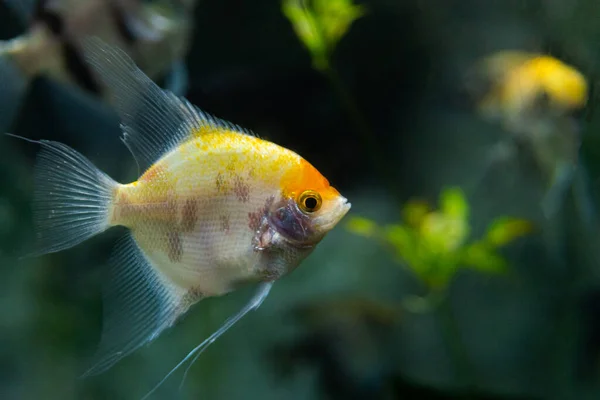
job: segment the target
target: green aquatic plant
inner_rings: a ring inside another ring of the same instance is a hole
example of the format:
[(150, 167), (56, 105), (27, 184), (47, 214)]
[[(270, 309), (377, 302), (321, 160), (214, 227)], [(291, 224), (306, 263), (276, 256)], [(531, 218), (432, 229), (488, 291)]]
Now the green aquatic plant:
[(380, 241), (391, 251), (395, 259), (402, 265), (406, 265), (424, 284), (429, 291), (425, 297), (409, 295), (402, 302), (402, 307), (410, 312), (417, 313), (431, 312), (438, 320), (449, 351), (454, 363), (458, 381), (464, 385), (466, 398), (473, 392), (477, 381), (477, 373), (471, 362), (450, 302), (446, 295), (446, 289), (457, 271), (461, 268), (469, 268), (490, 274), (500, 274), (509, 271), (509, 264), (499, 253), (500, 249), (532, 231), (533, 225), (530, 221), (509, 217), (500, 217), (491, 222), (483, 236), (478, 239), (470, 240), (471, 228), (469, 221), (469, 205), (463, 191), (459, 188), (454, 187), (444, 189), (440, 196), (438, 209), (432, 209), (428, 203), (417, 199), (407, 202), (402, 209), (402, 221), (382, 226), (369, 219), (357, 216), (349, 219), (345, 227), (355, 234)]
[(469, 221), (469, 205), (462, 190), (458, 188), (448, 188), (443, 190), (440, 196), (438, 209), (432, 209), (429, 204), (421, 200), (412, 200), (403, 205), (401, 222), (381, 226), (371, 220), (356, 216), (349, 219), (346, 228), (355, 234), (379, 240), (389, 248), (398, 262), (406, 266), (431, 290), (436, 291), (446, 287), (459, 268), (469, 268), (488, 273), (498, 274), (508, 271), (508, 262), (499, 253), (499, 249), (532, 231), (533, 225), (528, 221), (510, 217), (500, 217), (492, 221), (483, 237), (475, 240), (469, 240), (471, 229)]
[(353, 4), (353, 0), (284, 0), (282, 6), (283, 13), (290, 21), (298, 37), (311, 54), (313, 65), (317, 70), (324, 71), (330, 68), (330, 55), (337, 44), (346, 33), (354, 21), (364, 15), (365, 11), (364, 7)]

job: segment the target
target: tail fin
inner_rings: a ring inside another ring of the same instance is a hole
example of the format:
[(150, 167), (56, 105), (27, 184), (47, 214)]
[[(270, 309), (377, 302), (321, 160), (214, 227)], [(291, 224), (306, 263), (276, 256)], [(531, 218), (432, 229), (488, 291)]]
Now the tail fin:
[(70, 248), (106, 230), (109, 226), (109, 215), (112, 203), (113, 193), (118, 184), (97, 168), (81, 154), (61, 143), (50, 141), (34, 141), (24, 139), (32, 142), (39, 143), (42, 147), (35, 170), (35, 180), (33, 209), (37, 243), (35, 251), (29, 256), (37, 256)]

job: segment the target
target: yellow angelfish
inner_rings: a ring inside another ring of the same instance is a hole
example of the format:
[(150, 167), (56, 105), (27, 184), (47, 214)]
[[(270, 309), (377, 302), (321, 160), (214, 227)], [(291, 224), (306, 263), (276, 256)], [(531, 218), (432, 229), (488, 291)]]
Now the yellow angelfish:
[(248, 283), (260, 283), (258, 293), (250, 303), (189, 355), (198, 354), (250, 310), (257, 308), (267, 295), (273, 282), (296, 268), (350, 209), (350, 204), (315, 167), (294, 152), (262, 139), (237, 126), (206, 114), (183, 99), (159, 88), (133, 62), (125, 53), (96, 39), (88, 39), (85, 46), (86, 59), (111, 90), (124, 133), (123, 140), (145, 171), (136, 182), (119, 184), (95, 167), (84, 157), (62, 143), (40, 140), (42, 148), (36, 170), (35, 205), (39, 254), (54, 252), (72, 247), (114, 226), (125, 226), (130, 230), (117, 247), (113, 256), (114, 274), (106, 305), (103, 332), (96, 363), (85, 375), (100, 373), (144, 344), (150, 342), (175, 323), (193, 304), (206, 297), (220, 296)]
[(553, 57), (548, 55), (509, 50), (501, 51), (483, 59), (477, 66), (478, 75), (485, 81), (488, 88), (483, 96), (478, 102), (478, 109), (485, 116), (502, 120), (506, 127), (512, 132), (529, 134), (539, 120), (549, 116), (561, 116), (584, 107), (587, 101), (588, 93), (588, 87), (585, 77), (576, 69)]
[[(544, 216), (549, 217), (555, 215), (562, 206), (565, 195), (573, 183), (580, 185), (579, 179), (574, 180), (575, 174), (579, 169), (579, 150), (581, 142), (580, 128), (575, 113), (585, 107), (589, 96), (588, 84), (584, 75), (573, 67), (549, 55), (513, 50), (507, 50), (495, 53), (482, 59), (472, 71), (471, 89), (476, 98), (477, 110), (481, 116), (487, 119), (500, 122), (516, 143), (524, 144), (531, 152), (546, 184), (547, 188), (541, 203)], [(590, 221), (594, 213), (591, 198), (583, 186), (577, 190), (584, 220)], [(507, 154), (514, 154), (514, 145), (496, 147), (497, 152), (490, 158), (494, 162), (499, 158), (506, 158)]]

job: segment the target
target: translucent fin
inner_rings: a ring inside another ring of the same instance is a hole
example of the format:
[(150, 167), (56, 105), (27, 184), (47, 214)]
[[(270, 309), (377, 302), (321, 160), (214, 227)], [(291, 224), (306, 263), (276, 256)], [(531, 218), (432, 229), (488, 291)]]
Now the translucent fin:
[(136, 66), (131, 58), (120, 49), (113, 47), (94, 37), (82, 40), (86, 59), (108, 87), (121, 120), (124, 133), (123, 140), (134, 155), (141, 169), (145, 170), (161, 157), (202, 129), (237, 131), (241, 133), (252, 134), (251, 132), (238, 126), (214, 117), (199, 110), (186, 100), (160, 88)]
[(35, 256), (58, 251), (72, 247), (109, 228), (108, 215), (114, 189), (117, 183), (98, 169), (88, 160), (76, 151), (61, 143), (50, 141), (36, 141), (9, 134), (7, 135), (41, 145), (42, 149), (38, 156), (35, 171), (33, 213), (36, 236), (36, 250), (28, 256)]
[(191, 358), (195, 355), (190, 364), (186, 370), (180, 387), (182, 386), (189, 369), (203, 352), (215, 341), (229, 329), (249, 312), (258, 309), (259, 307), (268, 295), (273, 285), (273, 282), (266, 282), (260, 284), (256, 293), (246, 305), (237, 313), (228, 319), (226, 321), (220, 328), (201, 343), (188, 353), (186, 357), (175, 366), (155, 387), (142, 398), (142, 400), (146, 399), (154, 393), (171, 375)]
[(131, 234), (127, 234), (116, 246), (111, 262), (111, 275), (104, 293), (104, 308), (103, 329), (99, 346), (92, 367), (81, 376), (86, 377), (104, 372), (124, 357), (156, 338), (166, 329), (173, 325), (180, 315), (186, 312), (191, 302), (186, 302), (186, 291), (172, 284), (153, 267), (138, 246)]

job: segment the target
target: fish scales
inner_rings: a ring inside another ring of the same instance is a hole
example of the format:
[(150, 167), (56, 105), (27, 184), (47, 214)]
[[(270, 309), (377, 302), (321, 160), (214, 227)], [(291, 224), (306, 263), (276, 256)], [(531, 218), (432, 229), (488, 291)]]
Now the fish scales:
[(132, 230), (137, 241), (146, 254), (162, 272), (182, 288), (209, 296), (220, 295), (232, 290), (235, 284), (255, 276), (258, 271), (253, 270), (257, 257), (251, 242), (258, 227), (252, 222), (255, 215), (264, 213), (265, 204), (270, 197), (279, 196), (280, 184), (273, 186), (273, 182), (285, 182), (282, 165), (297, 164), (298, 168), (308, 168), (295, 153), (259, 138), (232, 132), (203, 133), (173, 150), (148, 169), (137, 182), (117, 187), (111, 225), (124, 225)]

